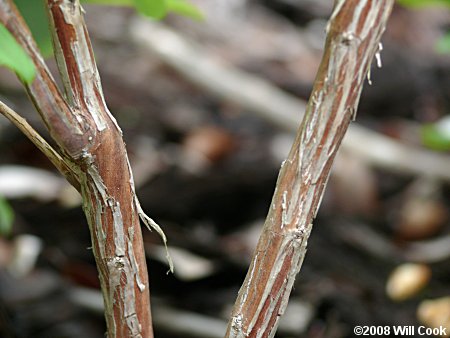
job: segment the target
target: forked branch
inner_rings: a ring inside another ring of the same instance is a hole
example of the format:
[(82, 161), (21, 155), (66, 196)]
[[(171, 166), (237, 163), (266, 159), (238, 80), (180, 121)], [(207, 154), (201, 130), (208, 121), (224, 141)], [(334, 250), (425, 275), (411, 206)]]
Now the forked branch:
[[(58, 67), (63, 79), (67, 100), (60, 93), (37, 48), (27, 27), (11, 0), (0, 0), (0, 22), (5, 25), (31, 58), (37, 70), (36, 78), (30, 85), (26, 85), (28, 92), (51, 134), (60, 148), (52, 153), (53, 159), (61, 160), (74, 178), (83, 198), (83, 208), (89, 223), (93, 250), (98, 269), (103, 296), (109, 337), (153, 337), (149, 295), (148, 276), (139, 218), (143, 217), (146, 222), (160, 230), (150, 218), (142, 216), (143, 212), (135, 195), (133, 179), (121, 131), (105, 103), (99, 77), (79, 0), (47, 0), (54, 36)], [(23, 121), (11, 115), (15, 122), (23, 131), (28, 132)]]
[(86, 128), (88, 136), (80, 157), (76, 159), (82, 171), (81, 188), (83, 200), (83, 207), (88, 221), (104, 299), (109, 337), (153, 337), (150, 308), (148, 277), (139, 218), (139, 207), (135, 194), (132, 175), (120, 128), (106, 106), (94, 57), (79, 1), (61, 0), (48, 0), (48, 7), (54, 34), (54, 43), (58, 65), (63, 81), (69, 104), (73, 111), (80, 112)]
[(8, 29), (25, 51), (34, 63), (36, 70), (36, 77), (30, 85), (24, 84), (36, 108), (40, 114), (52, 137), (57, 143), (61, 149), (71, 157), (76, 157), (80, 155), (89, 135), (90, 128), (87, 121), (84, 121), (80, 113), (71, 109), (61, 94), (37, 47), (27, 26), (16, 7), (11, 0), (0, 0), (0, 22)]
[(300, 269), (306, 253), (307, 243), (317, 211), (321, 201), (333, 161), (350, 121), (354, 118), (364, 81), (370, 68), (372, 59), (379, 50), (380, 40), (393, 5), (393, 0), (337, 0), (327, 28), (327, 37), (324, 54), (306, 110), (304, 117), (289, 155), (282, 166), (269, 212), (248, 272), (237, 299), (228, 328), (226, 337), (274, 337), (280, 316), (284, 313), (295, 278)]

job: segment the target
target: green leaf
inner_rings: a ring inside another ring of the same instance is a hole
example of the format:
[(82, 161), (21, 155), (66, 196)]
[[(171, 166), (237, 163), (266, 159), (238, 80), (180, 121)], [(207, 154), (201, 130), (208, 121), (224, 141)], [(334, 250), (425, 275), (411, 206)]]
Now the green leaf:
[(6, 236), (10, 234), (12, 227), (12, 226), (14, 219), (14, 214), (13, 210), (7, 201), (1, 196), (0, 197), (0, 236)]
[(397, 0), (398, 3), (404, 6), (409, 7), (420, 7), (431, 6), (440, 5), (449, 6), (450, 8), (450, 0)]
[(119, 6), (134, 6), (134, 1), (132, 0), (81, 0), (81, 3), (87, 3), (104, 5)]
[(135, 6), (138, 11), (142, 14), (149, 17), (156, 19), (160, 19), (164, 17), (167, 13), (167, 8), (165, 0), (134, 0)]
[(33, 81), (36, 73), (34, 65), (32, 61), (15, 39), (6, 28), (6, 27), (0, 24), (0, 65), (5, 66), (15, 72), (19, 77), (23, 81), (28, 84)]
[(50, 30), (49, 31), (48, 17), (46, 12), (45, 5), (43, 0), (14, 0), (15, 3), (26, 22), (31, 31), (34, 38), (41, 52), (44, 57), (50, 57), (53, 53), (53, 49)]
[(448, 33), (438, 40), (436, 47), (437, 52), (443, 54), (449, 54), (450, 52), (450, 32), (448, 32)]
[(194, 5), (184, 0), (166, 0), (166, 4), (167, 8), (170, 12), (173, 12), (190, 18), (199, 21), (204, 20), (204, 14)]
[(135, 7), (141, 13), (147, 16), (157, 19), (161, 19), (169, 12), (176, 13), (199, 21), (204, 19), (203, 13), (194, 5), (184, 0), (80, 0), (83, 3), (118, 6), (128, 6)]
[(421, 136), (423, 144), (429, 148), (436, 150), (443, 151), (450, 151), (450, 116), (447, 117), (442, 119), (438, 122), (433, 124), (427, 124), (423, 126), (422, 125)]

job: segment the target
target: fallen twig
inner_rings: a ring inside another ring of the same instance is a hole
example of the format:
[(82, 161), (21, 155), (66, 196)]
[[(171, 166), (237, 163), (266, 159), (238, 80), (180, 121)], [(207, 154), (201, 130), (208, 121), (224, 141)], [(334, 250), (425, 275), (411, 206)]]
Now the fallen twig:
[(333, 226), (336, 236), (340, 238), (347, 243), (375, 257), (388, 261), (396, 260), (399, 261), (407, 261), (427, 263), (432, 263), (441, 262), (450, 258), (450, 235), (443, 236), (428, 240), (418, 241), (403, 244), (401, 248), (380, 233), (365, 225), (361, 224), (352, 224), (348, 223), (342, 224), (342, 222)]
[[(305, 102), (281, 90), (267, 81), (228, 65), (223, 64), (211, 57), (205, 49), (162, 24), (139, 18), (135, 18), (130, 27), (130, 32), (133, 39), (141, 46), (160, 57), (162, 61), (168, 64), (197, 85), (223, 99), (237, 103), (247, 110), (269, 121), (275, 125), (288, 131), (295, 132), (305, 110)], [(402, 173), (428, 176), (443, 180), (450, 181), (450, 158), (441, 154), (404, 144), (375, 132), (367, 128), (353, 124), (346, 133), (342, 146), (374, 166)]]
[[(153, 303), (155, 303), (158, 309), (155, 313), (153, 319), (154, 324), (161, 330), (173, 334), (180, 334), (184, 337), (209, 338), (221, 338), (226, 328), (226, 322), (220, 319), (178, 309), (172, 307), (157, 299), (153, 299)], [(96, 290), (78, 287), (74, 287), (69, 290), (69, 296), (72, 302), (91, 311), (102, 314), (104, 310), (104, 306), (101, 293), (100, 291)]]
[(4, 115), (9, 120), (44, 154), (45, 154), (52, 163), (59, 171), (78, 191), (80, 190), (79, 183), (79, 178), (75, 177), (75, 172), (70, 168), (70, 164), (67, 163), (67, 160), (62, 157), (27, 121), (16, 112), (5, 104), (0, 101), (0, 114)]

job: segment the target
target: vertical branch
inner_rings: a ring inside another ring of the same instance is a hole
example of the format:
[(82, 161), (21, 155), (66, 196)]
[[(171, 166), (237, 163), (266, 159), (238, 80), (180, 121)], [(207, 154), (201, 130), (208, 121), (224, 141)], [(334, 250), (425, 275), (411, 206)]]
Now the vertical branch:
[(354, 118), (364, 80), (370, 68), (371, 61), (379, 49), (379, 42), (393, 5), (393, 0), (337, 0), (327, 28), (327, 39), (323, 57), (305, 115), (287, 160), (283, 161), (276, 188), (268, 215), (248, 272), (235, 304), (225, 337), (274, 337), (277, 328), (279, 317), (284, 313), (295, 278), (301, 267), (306, 251), (307, 243), (317, 211), (321, 201), (334, 158), (350, 122)]
[(109, 337), (153, 337), (150, 307), (148, 278), (137, 204), (131, 172), (121, 130), (106, 106), (94, 57), (79, 1), (75, 0), (48, 0), (48, 8), (53, 27), (54, 41), (58, 65), (71, 108), (88, 121), (94, 130), (90, 135), (85, 146), (80, 163), (83, 173), (81, 184), (84, 210), (88, 219), (104, 300)]
[[(5, 25), (32, 60), (38, 73), (31, 85), (24, 85), (51, 134), (60, 147), (59, 152), (49, 152), (59, 169), (68, 170), (67, 176), (83, 195), (83, 208), (87, 217), (105, 305), (105, 313), (109, 337), (153, 337), (149, 295), (148, 276), (139, 218), (142, 211), (135, 195), (132, 175), (121, 131), (105, 103), (99, 77), (79, 0), (48, 0), (48, 7), (53, 27), (54, 41), (59, 69), (63, 79), (67, 100), (60, 93), (38, 50), (24, 21), (11, 0), (0, 0), (0, 22)], [(22, 130), (29, 132), (24, 122), (11, 115)], [(41, 149), (47, 150), (45, 142), (39, 139)], [(144, 217), (145, 221), (157, 227), (148, 217)]]
[[(95, 61), (91, 44), (87, 29), (81, 11), (81, 7), (78, 1), (48, 1), (48, 7), (51, 19), (54, 47), (57, 62), (69, 104), (75, 110), (80, 110), (82, 115), (88, 115), (91, 120), (95, 123), (96, 132), (99, 133), (106, 129), (108, 120), (115, 122), (114, 118), (109, 112), (105, 102), (101, 85), (100, 78)], [(92, 144), (96, 141), (90, 140)]]

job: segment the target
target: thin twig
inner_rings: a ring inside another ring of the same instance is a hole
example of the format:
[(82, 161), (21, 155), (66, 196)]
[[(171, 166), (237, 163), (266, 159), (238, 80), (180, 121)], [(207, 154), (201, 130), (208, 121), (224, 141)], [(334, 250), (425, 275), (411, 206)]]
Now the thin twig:
[(67, 162), (27, 121), (16, 112), (5, 104), (0, 101), (0, 113), (6, 117), (11, 122), (46, 156), (64, 177), (79, 191), (80, 191), (79, 181), (75, 173)]
[[(131, 24), (130, 33), (133, 39), (141, 46), (159, 56), (161, 60), (171, 66), (188, 79), (207, 91), (225, 100), (237, 103), (247, 110), (269, 121), (280, 128), (290, 131), (295, 132), (305, 110), (305, 102), (279, 89), (267, 81), (228, 65), (222, 64), (210, 56), (206, 49), (160, 23), (152, 22), (137, 17)], [(450, 158), (441, 154), (404, 144), (364, 127), (352, 124), (346, 134), (342, 146), (374, 166), (400, 173), (434, 177), (441, 180), (450, 181)]]
[(401, 243), (401, 247), (382, 234), (378, 232), (366, 225), (362, 224), (352, 224), (348, 222), (341, 222), (333, 226), (337, 237), (366, 253), (390, 262), (395, 261), (409, 261), (427, 263), (433, 263), (442, 262), (450, 258), (450, 235), (446, 235), (427, 240)]
[[(161, 331), (172, 334), (184, 337), (207, 338), (222, 338), (226, 327), (226, 321), (221, 319), (174, 308), (159, 299), (152, 299), (158, 309), (154, 316), (154, 324), (159, 327)], [(73, 303), (83, 308), (100, 314), (104, 312), (104, 306), (101, 293), (99, 291), (80, 287), (70, 287), (68, 294)]]

